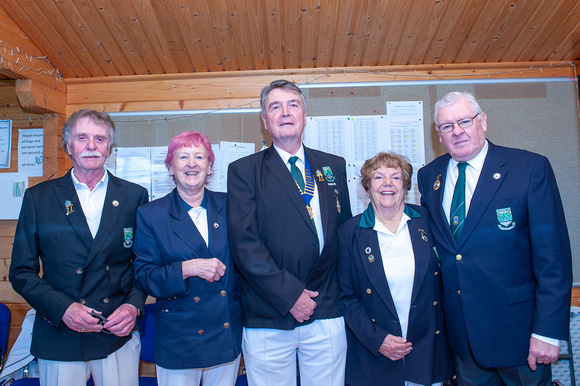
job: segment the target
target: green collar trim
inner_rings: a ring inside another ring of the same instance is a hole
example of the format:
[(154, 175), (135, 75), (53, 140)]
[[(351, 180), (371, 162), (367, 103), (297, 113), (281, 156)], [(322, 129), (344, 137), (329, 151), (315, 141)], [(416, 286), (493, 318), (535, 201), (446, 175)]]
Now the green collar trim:
[[(375, 224), (375, 216), (373, 208), (370, 202), (367, 208), (362, 214), (359, 225), (363, 228), (373, 229)], [(405, 203), (404, 213), (411, 218), (421, 218), (420, 214), (414, 209)]]

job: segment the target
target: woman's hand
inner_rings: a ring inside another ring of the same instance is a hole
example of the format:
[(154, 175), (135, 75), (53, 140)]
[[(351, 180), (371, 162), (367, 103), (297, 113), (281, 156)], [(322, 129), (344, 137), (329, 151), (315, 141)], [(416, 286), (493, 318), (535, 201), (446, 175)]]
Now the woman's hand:
[(182, 262), (182, 270), (184, 279), (195, 276), (199, 277), (209, 282), (218, 281), (225, 273), (226, 267), (219, 259), (215, 258), (208, 259), (202, 258), (198, 258)]
[(388, 334), (381, 345), (379, 352), (383, 355), (394, 361), (401, 359), (406, 355), (411, 352), (412, 348), (412, 343), (406, 341), (406, 339), (389, 334)]

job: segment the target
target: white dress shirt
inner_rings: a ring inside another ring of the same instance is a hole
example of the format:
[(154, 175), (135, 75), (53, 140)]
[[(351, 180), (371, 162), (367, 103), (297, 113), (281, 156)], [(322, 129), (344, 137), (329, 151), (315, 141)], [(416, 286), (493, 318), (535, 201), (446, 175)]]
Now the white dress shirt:
[(384, 270), (387, 280), (391, 295), (394, 301), (402, 332), (402, 337), (406, 338), (407, 334), (409, 314), (414, 280), (415, 268), (415, 262), (411, 239), (407, 223), (411, 219), (405, 214), (403, 214), (396, 233), (393, 233), (389, 230), (379, 221), (375, 221), (374, 229), (377, 233)]
[(207, 211), (205, 207), (200, 206), (189, 209), (188, 213), (194, 224), (203, 238), (208, 247), (208, 230)]
[[(477, 185), (480, 174), (489, 148), (487, 139), (483, 147), (476, 157), (468, 161), (468, 165), (465, 170), (466, 176), (466, 190), (465, 192), (466, 218), (468, 213), (472, 197)], [(451, 158), (447, 168), (446, 180), (445, 180), (443, 201), (442, 203), (448, 224), (450, 221), (450, 211), (455, 187), (459, 172), (458, 171), (458, 161)]]
[(107, 189), (109, 179), (108, 176), (108, 172), (104, 169), (104, 174), (101, 180), (96, 185), (92, 192), (89, 187), (84, 183), (80, 182), (75, 176), (73, 167), (71, 174), (74, 186), (84, 214), (92, 235), (94, 239), (99, 228), (103, 210)]

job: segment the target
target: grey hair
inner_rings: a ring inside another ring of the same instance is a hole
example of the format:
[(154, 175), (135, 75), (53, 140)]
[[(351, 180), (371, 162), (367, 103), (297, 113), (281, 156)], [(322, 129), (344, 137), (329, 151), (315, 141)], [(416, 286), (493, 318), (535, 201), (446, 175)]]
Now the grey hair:
[(272, 82), (261, 90), (261, 112), (262, 116), (266, 116), (265, 115), (266, 106), (265, 105), (267, 97), (272, 90), (277, 89), (283, 89), (287, 91), (293, 91), (300, 95), (302, 102), (303, 109), (306, 111), (306, 101), (301, 89), (292, 82), (283, 79), (279, 79)]
[(462, 92), (456, 91), (448, 93), (435, 103), (434, 108), (434, 120), (437, 125), (439, 124), (437, 115), (440, 108), (445, 108), (450, 106), (462, 100), (466, 101), (470, 104), (473, 109), (475, 114), (479, 114), (482, 113), (482, 109), (472, 94), (468, 92)]
[(88, 118), (95, 124), (108, 129), (109, 135), (109, 152), (111, 152), (114, 146), (115, 134), (115, 130), (116, 130), (114, 122), (106, 112), (100, 112), (89, 109), (81, 109), (71, 115), (67, 121), (63, 124), (62, 135), (62, 146), (66, 154), (68, 154), (67, 147), (71, 147), (71, 140), (70, 136), (72, 129), (78, 122), (80, 120), (84, 118)]

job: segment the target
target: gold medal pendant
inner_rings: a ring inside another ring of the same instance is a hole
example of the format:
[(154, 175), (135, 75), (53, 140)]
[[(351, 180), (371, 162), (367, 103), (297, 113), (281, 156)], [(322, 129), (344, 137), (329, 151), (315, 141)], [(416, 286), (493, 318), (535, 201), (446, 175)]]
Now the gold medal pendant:
[(433, 188), (434, 190), (438, 190), (440, 188), (441, 184), (440, 180), (441, 174), (439, 174), (436, 178), (436, 180), (433, 186)]

